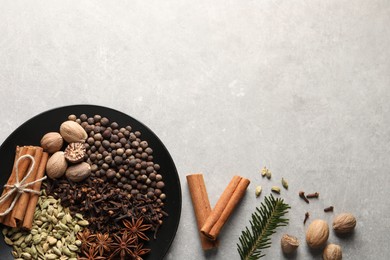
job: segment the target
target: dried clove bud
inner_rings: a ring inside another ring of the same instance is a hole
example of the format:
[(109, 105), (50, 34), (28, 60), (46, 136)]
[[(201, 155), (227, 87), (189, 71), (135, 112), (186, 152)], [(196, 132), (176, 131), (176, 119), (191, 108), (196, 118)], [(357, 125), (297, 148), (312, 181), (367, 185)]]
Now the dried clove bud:
[(309, 212), (307, 212), (306, 211), (305, 216), (303, 223), (304, 225), (306, 223), (310, 216)]
[(309, 203), (309, 201), (306, 197), (303, 191), (300, 191), (299, 193), (299, 197), (303, 199), (306, 203)]
[(319, 197), (319, 193), (317, 192), (314, 193), (306, 195), (306, 198), (318, 198)]
[(333, 212), (334, 207), (332, 206), (330, 206), (326, 208), (325, 207), (324, 212)]

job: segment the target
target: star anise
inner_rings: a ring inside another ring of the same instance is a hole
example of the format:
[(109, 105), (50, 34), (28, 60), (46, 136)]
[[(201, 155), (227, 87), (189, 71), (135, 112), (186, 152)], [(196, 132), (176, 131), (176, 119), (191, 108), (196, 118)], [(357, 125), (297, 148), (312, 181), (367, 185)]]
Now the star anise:
[(78, 233), (77, 235), (78, 241), (79, 239), (82, 243), (82, 249), (84, 250), (88, 250), (93, 244), (94, 238), (95, 240), (95, 235), (91, 233), (89, 229), (85, 228), (83, 231)]
[(132, 247), (133, 249), (135, 247), (136, 237), (133, 237), (129, 236), (127, 232), (123, 232), (121, 237), (116, 234), (113, 234), (113, 235), (115, 242), (114, 241), (111, 245), (112, 252), (113, 251), (110, 258), (112, 258), (119, 254), (120, 259), (122, 260), (126, 259), (126, 255), (127, 256), (133, 257)]
[(111, 247), (112, 239), (109, 235), (108, 233), (103, 234), (101, 233), (97, 233), (95, 237), (95, 244), (100, 256), (103, 256), (104, 252), (109, 252)]
[(125, 227), (125, 232), (128, 232), (131, 237), (141, 238), (142, 239), (146, 241), (149, 241), (149, 238), (143, 232), (151, 228), (153, 226), (150, 224), (143, 224), (143, 218), (141, 217), (136, 220), (133, 217), (131, 221), (131, 222), (127, 220), (123, 220), (123, 223)]
[(150, 252), (152, 250), (145, 248), (143, 248), (143, 244), (141, 243), (139, 243), (134, 250), (133, 253), (134, 254), (133, 257), (135, 260), (142, 260), (142, 257), (141, 256), (146, 254)]
[(96, 247), (94, 246), (90, 246), (88, 250), (89, 251), (83, 250), (83, 254), (85, 254), (77, 259), (79, 260), (104, 260), (105, 258), (101, 256), (98, 256), (98, 251)]

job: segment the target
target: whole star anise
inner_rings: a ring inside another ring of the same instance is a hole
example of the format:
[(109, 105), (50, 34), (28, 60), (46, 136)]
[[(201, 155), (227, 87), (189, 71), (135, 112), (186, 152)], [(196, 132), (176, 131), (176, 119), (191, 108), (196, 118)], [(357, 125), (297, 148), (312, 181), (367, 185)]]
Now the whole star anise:
[(101, 256), (98, 256), (98, 251), (95, 246), (90, 246), (88, 250), (83, 250), (83, 256), (79, 257), (78, 260), (104, 260), (105, 258)]
[(89, 229), (85, 228), (83, 231), (78, 233), (77, 235), (78, 241), (79, 239), (82, 243), (82, 249), (84, 250), (88, 250), (93, 244), (94, 238), (95, 240), (95, 235), (91, 233)]
[(148, 230), (153, 226), (150, 224), (143, 224), (143, 218), (141, 217), (136, 220), (133, 217), (131, 221), (131, 222), (127, 220), (123, 220), (123, 223), (125, 227), (125, 232), (128, 232), (131, 237), (139, 238), (145, 240), (145, 241), (149, 241), (149, 239), (144, 233), (144, 231)]
[(145, 248), (143, 248), (143, 244), (141, 243), (139, 243), (133, 251), (133, 259), (138, 260), (142, 260), (142, 257), (141, 256), (146, 254), (150, 252), (152, 250)]
[(112, 238), (110, 237), (108, 233), (103, 234), (101, 233), (97, 233), (95, 237), (95, 244), (100, 256), (103, 256), (104, 252), (109, 252), (111, 249)]
[(110, 258), (112, 258), (119, 254), (120, 259), (122, 260), (129, 259), (125, 257), (128, 256), (133, 257), (134, 255), (131, 249), (135, 247), (136, 239), (136, 237), (133, 237), (129, 236), (127, 232), (123, 232), (121, 237), (116, 234), (113, 234), (113, 236), (115, 241), (111, 245), (112, 254), (111, 254)]

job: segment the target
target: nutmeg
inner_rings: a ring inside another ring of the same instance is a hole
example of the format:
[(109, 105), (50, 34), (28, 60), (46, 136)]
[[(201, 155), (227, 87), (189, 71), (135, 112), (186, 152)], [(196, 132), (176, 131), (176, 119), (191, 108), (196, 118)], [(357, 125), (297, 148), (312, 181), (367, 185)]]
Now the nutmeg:
[(281, 247), (284, 254), (290, 254), (296, 251), (299, 245), (299, 241), (296, 237), (286, 234), (284, 234), (281, 239)]
[(342, 258), (342, 251), (340, 246), (335, 244), (328, 244), (325, 248), (323, 252), (323, 259), (326, 260), (341, 260)]
[(314, 249), (316, 248), (320, 248), (325, 245), (329, 236), (329, 227), (326, 221), (318, 219), (312, 222), (309, 226), (306, 233), (306, 241), (309, 246), (310, 247)]
[(338, 234), (344, 234), (349, 233), (353, 231), (356, 225), (356, 218), (350, 213), (341, 213), (334, 218), (333, 223), (333, 227), (334, 231)]
[(60, 133), (64, 140), (69, 143), (80, 142), (84, 142), (87, 138), (87, 134), (83, 127), (77, 123), (73, 121), (66, 121), (61, 124), (60, 129)]
[(91, 172), (91, 168), (89, 164), (85, 162), (81, 162), (81, 163), (71, 166), (67, 169), (65, 174), (68, 179), (74, 182), (80, 182), (90, 176)]
[(76, 163), (80, 162), (84, 160), (84, 156), (86, 152), (86, 147), (85, 149), (84, 143), (70, 143), (65, 150), (65, 157), (68, 161), (72, 163)]
[(47, 176), (53, 179), (59, 178), (64, 175), (65, 172), (67, 168), (67, 163), (64, 154), (64, 152), (60, 151), (58, 151), (51, 156), (47, 162), (46, 167), (46, 172)]
[(60, 150), (62, 147), (63, 143), (63, 139), (61, 135), (59, 133), (55, 132), (49, 132), (43, 136), (40, 142), (41, 144), (41, 146), (44, 150), (45, 151), (51, 154), (56, 152)]

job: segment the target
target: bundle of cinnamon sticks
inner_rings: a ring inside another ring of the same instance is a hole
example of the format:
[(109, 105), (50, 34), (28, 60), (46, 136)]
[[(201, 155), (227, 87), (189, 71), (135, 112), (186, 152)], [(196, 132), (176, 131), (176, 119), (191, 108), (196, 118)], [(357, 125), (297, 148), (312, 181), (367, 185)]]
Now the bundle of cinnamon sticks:
[[(19, 197), (11, 211), (5, 216), (0, 217), (0, 223), (10, 227), (22, 227), (26, 229), (31, 229), (35, 210), (39, 195), (27, 192), (23, 192)], [(34, 159), (35, 163), (31, 173), (27, 178), (25, 183), (29, 183), (42, 178), (45, 173), (45, 169), (48, 158), (48, 154), (40, 147), (36, 146), (25, 146), (21, 147), (17, 146), (16, 151), (14, 165), (10, 176), (7, 183), (8, 185), (12, 185), (16, 183), (16, 167), (19, 157), (26, 155), (31, 155)], [(32, 165), (32, 161), (24, 159), (18, 165), (18, 181), (21, 181), (26, 176)], [(17, 194), (15, 192), (0, 204), (0, 213), (5, 212), (11, 205)], [(28, 188), (36, 191), (40, 191), (41, 185), (40, 181), (33, 184)], [(3, 195), (10, 191), (11, 188), (5, 187), (3, 191)]]
[(213, 210), (211, 210), (210, 204), (207, 193), (206, 188), (202, 174), (193, 174), (187, 176), (187, 181), (197, 221), (201, 243), (204, 250), (208, 250), (217, 246), (218, 244), (217, 238), (222, 228), (244, 195), (247, 188), (250, 182), (248, 179), (238, 176), (234, 176), (224, 191)]

